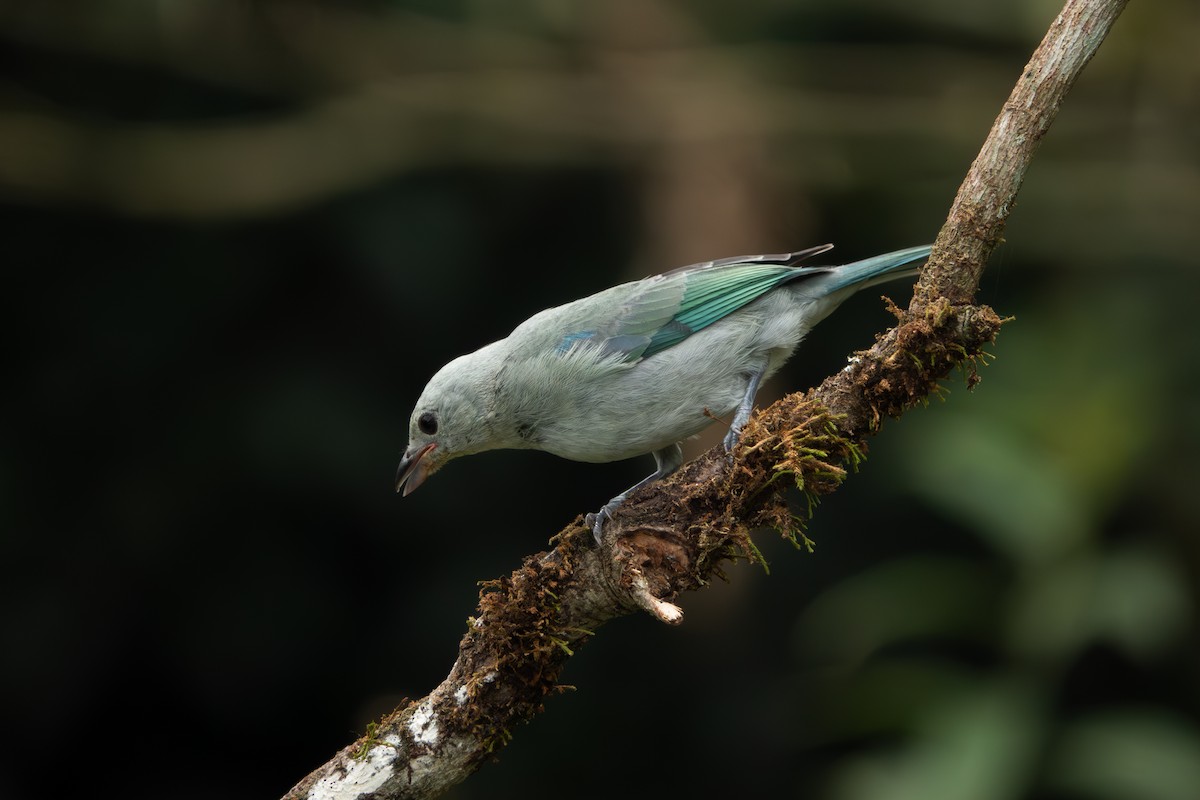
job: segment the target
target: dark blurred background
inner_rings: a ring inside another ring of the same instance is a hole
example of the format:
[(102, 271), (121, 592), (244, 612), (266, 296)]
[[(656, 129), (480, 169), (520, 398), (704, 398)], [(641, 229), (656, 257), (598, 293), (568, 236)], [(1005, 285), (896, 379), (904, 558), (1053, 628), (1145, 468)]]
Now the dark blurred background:
[[(500, 337), (533, 312), (622, 281), (707, 258), (835, 243), (843, 261), (932, 240), (989, 125), (1058, 7), (1056, 2), (961, 0), (819, 2), (619, 0), (607, 2), (243, 2), (67, 0), (0, 3), (0, 218), (6, 370), (0, 466), (2, 797), (275, 798), (401, 700), (425, 694), (447, 673), (481, 580), (505, 574), (567, 523), (650, 471), (650, 459), (593, 466), (526, 452), (495, 452), (456, 462), (403, 502), (392, 490), (411, 408), (427, 378), (448, 359)], [(980, 297), (1012, 316), (974, 393), (951, 377), (946, 398), (884, 427), (863, 470), (818, 509), (809, 556), (764, 532), (759, 538), (772, 570), (734, 564), (728, 582), (685, 598), (682, 628), (633, 617), (610, 624), (569, 663), (565, 694), (452, 797), (804, 796), (834, 800), (1179, 799), (1200, 798), (1200, 543), (1200, 362), (1196, 321), (1200, 287), (1200, 6), (1191, 0), (1133, 3), (1072, 93), (1033, 165)], [(824, 323), (761, 400), (817, 383), (890, 322), (877, 293), (865, 292)]]

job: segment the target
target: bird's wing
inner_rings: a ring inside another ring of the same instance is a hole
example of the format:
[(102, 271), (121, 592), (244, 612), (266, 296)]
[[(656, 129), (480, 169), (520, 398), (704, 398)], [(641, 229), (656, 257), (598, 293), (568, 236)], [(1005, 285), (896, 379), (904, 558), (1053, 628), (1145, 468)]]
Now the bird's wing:
[(636, 361), (662, 351), (734, 312), (783, 283), (808, 275), (825, 274), (826, 268), (800, 268), (793, 265), (804, 258), (828, 250), (830, 246), (821, 246), (794, 253), (731, 258), (694, 265), (610, 290), (618, 295), (606, 307), (605, 318), (592, 327), (567, 333), (558, 344), (557, 351), (564, 354), (583, 348), (627, 362)]

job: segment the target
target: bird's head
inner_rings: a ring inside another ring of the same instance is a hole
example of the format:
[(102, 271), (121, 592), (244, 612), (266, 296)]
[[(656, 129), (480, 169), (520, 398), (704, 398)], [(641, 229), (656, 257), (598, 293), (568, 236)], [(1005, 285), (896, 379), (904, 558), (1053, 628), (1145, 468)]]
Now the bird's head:
[(495, 392), (492, 363), (485, 353), (489, 347), (454, 360), (442, 368), (430, 381), (421, 395), (410, 417), (409, 444), (400, 462), (396, 476), (396, 490), (405, 496), (414, 491), (434, 472), (451, 459), (495, 448), (492, 415), (492, 398)]

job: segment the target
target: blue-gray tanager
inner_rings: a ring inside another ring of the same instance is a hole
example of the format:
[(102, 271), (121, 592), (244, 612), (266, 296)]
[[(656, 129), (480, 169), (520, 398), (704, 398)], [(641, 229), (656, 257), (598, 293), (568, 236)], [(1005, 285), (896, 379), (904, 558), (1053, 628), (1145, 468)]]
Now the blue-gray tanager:
[(759, 384), (782, 366), (808, 331), (858, 289), (915, 273), (914, 263), (929, 255), (930, 246), (906, 249), (840, 266), (798, 266), (799, 262), (829, 250), (829, 244), (791, 253), (736, 257), (701, 263), (615, 287), (534, 315), (501, 340), (451, 361), (431, 378), (411, 415), (409, 444), (397, 471), (397, 492), (410, 493), (451, 459), (492, 449), (530, 447), (578, 461), (605, 463), (651, 452), (658, 469), (587, 517), (598, 542), (604, 522), (631, 491), (674, 472), (682, 463), (681, 442), (711, 424), (715, 416), (734, 415), (723, 445), (731, 451), (751, 413)]

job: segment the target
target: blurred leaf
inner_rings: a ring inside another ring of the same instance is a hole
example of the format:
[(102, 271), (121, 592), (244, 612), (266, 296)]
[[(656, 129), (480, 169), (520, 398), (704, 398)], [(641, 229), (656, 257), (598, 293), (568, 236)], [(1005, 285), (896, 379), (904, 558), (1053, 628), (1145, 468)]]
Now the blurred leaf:
[(842, 766), (835, 775), (833, 797), (839, 800), (1000, 800), (1022, 796), (1040, 747), (1046, 719), (1033, 690), (1021, 684), (982, 684), (977, 690), (943, 698), (942, 702), (928, 707), (917, 719), (918, 734), (912, 742), (887, 752), (855, 759)]
[(1051, 762), (1049, 780), (1052, 786), (1077, 796), (1105, 800), (1194, 800), (1200, 790), (1200, 735), (1194, 726), (1161, 711), (1129, 710), (1093, 716), (1070, 727)]
[(869, 737), (911, 733), (915, 722), (927, 708), (944, 702), (946, 697), (964, 695), (976, 690), (980, 681), (975, 672), (943, 660), (895, 655), (860, 666), (841, 665), (805, 671), (800, 678), (814, 706), (804, 713), (805, 724), (800, 730), (802, 747), (809, 748), (832, 742), (856, 741)]
[(1035, 572), (1025, 585), (1012, 593), (1012, 640), (1019, 651), (1052, 657), (1068, 658), (1096, 640), (1107, 640), (1132, 655), (1146, 658), (1160, 652), (1190, 627), (1191, 608), (1184, 575), (1159, 553), (1147, 550), (1125, 550), (1116, 552), (1085, 554)]
[(986, 629), (993, 598), (996, 594), (996, 579), (986, 568), (965, 559), (926, 556), (895, 560), (869, 569), (836, 584), (814, 600), (798, 619), (793, 635), (794, 647), (803, 661), (862, 662), (882, 647), (912, 637), (938, 635), (967, 636)]

